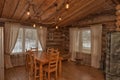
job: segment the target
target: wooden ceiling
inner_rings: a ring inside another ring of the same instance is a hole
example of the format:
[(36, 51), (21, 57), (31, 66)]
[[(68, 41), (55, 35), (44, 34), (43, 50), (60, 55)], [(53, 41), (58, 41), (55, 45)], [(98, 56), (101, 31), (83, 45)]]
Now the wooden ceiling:
[[(44, 24), (52, 26), (58, 25), (59, 26), (66, 26), (71, 24), (92, 14), (93, 15), (97, 13), (99, 13), (104, 12), (109, 10), (110, 11), (114, 10), (115, 5), (120, 3), (120, 1), (119, 0), (0, 0), (0, 22), (9, 21), (19, 22), (24, 23), (33, 23)], [(65, 5), (67, 1), (69, 2), (70, 7), (67, 11), (65, 8)], [(28, 10), (29, 10), (31, 14), (29, 16), (26, 14)], [(61, 17), (62, 19), (60, 22), (58, 19), (58, 17)]]

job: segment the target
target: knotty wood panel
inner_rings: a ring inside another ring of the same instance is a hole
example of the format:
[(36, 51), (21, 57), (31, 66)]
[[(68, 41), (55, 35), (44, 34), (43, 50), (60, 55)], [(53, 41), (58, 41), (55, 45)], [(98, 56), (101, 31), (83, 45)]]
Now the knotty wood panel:
[(11, 0), (13, 1), (9, 0), (5, 0), (5, 4), (3, 9), (2, 16), (2, 17), (6, 18), (4, 17), (10, 18), (14, 13), (19, 2), (19, 0)]
[(4, 6), (5, 0), (0, 0), (0, 16), (1, 16)]
[(11, 17), (14, 19), (20, 19), (22, 15), (24, 12), (25, 9), (26, 11), (26, 3), (25, 5), (26, 1), (27, 0), (19, 0), (19, 3), (17, 9), (16, 7), (16, 11), (15, 11), (13, 16)]

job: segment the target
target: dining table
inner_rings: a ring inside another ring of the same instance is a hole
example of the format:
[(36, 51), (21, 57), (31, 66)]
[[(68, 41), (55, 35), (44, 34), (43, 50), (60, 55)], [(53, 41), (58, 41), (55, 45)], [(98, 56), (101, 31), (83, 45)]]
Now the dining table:
[[(49, 63), (49, 56), (47, 52), (39, 52), (32, 55), (35, 57), (33, 58), (40, 62), (40, 67), (39, 65), (40, 70), (39, 77), (40, 75), (40, 80), (43, 80), (43, 66), (48, 63)], [(62, 62), (63, 58), (60, 56), (59, 55), (58, 66), (58, 77), (61, 77), (62, 69)]]

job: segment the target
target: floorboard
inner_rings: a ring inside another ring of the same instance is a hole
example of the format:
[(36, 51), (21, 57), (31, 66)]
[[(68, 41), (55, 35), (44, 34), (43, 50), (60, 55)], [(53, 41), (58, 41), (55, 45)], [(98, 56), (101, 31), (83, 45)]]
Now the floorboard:
[[(62, 77), (57, 80), (105, 80), (103, 75), (102, 71), (99, 70), (88, 66), (78, 65), (73, 62), (69, 62), (65, 61), (64, 63), (63, 61)], [(20, 66), (22, 67), (17, 67), (5, 70), (5, 80), (28, 80), (28, 75), (26, 71), (24, 66)], [(54, 80), (53, 77), (52, 80)]]

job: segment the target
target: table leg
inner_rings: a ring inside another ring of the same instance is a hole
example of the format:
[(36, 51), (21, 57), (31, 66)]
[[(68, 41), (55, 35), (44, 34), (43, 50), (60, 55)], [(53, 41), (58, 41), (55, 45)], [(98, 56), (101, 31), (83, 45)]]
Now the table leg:
[(42, 64), (40, 62), (40, 80), (43, 80), (43, 73)]

